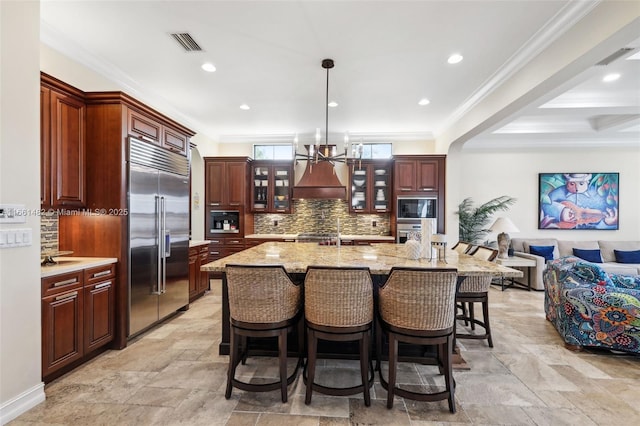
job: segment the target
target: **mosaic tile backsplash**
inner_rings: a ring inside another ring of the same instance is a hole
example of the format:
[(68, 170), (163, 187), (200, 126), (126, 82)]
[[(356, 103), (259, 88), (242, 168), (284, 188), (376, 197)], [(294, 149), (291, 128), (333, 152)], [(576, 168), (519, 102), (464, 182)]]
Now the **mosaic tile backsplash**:
[(354, 214), (350, 215), (347, 202), (343, 200), (293, 200), (294, 214), (254, 214), (254, 233), (259, 234), (322, 233), (335, 233), (337, 229), (337, 219), (340, 219), (340, 230), (341, 234), (360, 235), (390, 235), (390, 214)]
[(47, 212), (41, 216), (41, 222), (40, 226), (41, 232), (41, 253), (44, 253), (54, 251), (58, 251), (58, 216), (57, 212)]

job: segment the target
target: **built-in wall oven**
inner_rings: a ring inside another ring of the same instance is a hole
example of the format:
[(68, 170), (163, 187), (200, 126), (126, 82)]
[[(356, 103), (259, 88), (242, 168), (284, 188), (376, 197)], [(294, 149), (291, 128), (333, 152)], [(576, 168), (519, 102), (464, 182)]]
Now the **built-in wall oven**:
[(432, 228), (435, 232), (437, 228), (437, 197), (413, 196), (397, 197), (396, 220), (396, 241), (399, 243), (404, 243), (411, 232), (421, 232), (421, 219), (428, 219), (432, 221)]

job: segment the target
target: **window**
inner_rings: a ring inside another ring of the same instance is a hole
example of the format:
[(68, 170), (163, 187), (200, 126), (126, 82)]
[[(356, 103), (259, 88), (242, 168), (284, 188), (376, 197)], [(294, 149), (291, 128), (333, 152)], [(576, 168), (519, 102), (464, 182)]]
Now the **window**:
[(291, 144), (274, 144), (272, 145), (254, 145), (254, 153), (253, 158), (257, 160), (293, 160), (293, 153)]
[[(382, 159), (391, 158), (392, 154), (392, 143), (363, 143), (363, 148), (362, 159)], [(358, 144), (354, 143), (352, 146), (357, 148)]]

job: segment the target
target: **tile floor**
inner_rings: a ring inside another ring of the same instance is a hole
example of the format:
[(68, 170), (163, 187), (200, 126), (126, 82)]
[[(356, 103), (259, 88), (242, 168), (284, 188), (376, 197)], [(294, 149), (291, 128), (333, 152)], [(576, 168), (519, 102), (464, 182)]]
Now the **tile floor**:
[[(552, 325), (544, 319), (543, 293), (511, 289), (501, 292), (497, 287), (490, 291), (490, 306), (495, 348), (488, 348), (485, 341), (459, 340), (463, 356), (470, 366), (469, 370), (455, 371), (457, 414), (449, 414), (445, 401), (436, 403), (416, 402), (397, 398), (393, 410), (386, 410), (386, 395), (377, 378), (373, 389), (371, 407), (365, 407), (361, 395), (349, 397), (329, 397), (314, 392), (311, 406), (304, 405), (304, 387), (300, 376), (289, 388), (289, 403), (281, 404), (279, 392), (249, 393), (234, 388), (231, 400), (224, 399), (227, 357), (218, 355), (221, 309), (220, 282), (212, 280), (212, 291), (191, 305), (190, 309), (142, 336), (122, 351), (109, 351), (46, 386), (46, 401), (14, 420), (11, 425), (267, 425), (347, 425), (351, 424), (402, 425), (479, 424), (488, 425), (617, 425), (640, 424), (640, 357), (599, 352), (573, 352), (566, 350)], [(442, 383), (431, 365), (402, 364), (398, 382), (411, 386), (437, 386)], [(327, 361), (318, 375), (318, 381), (339, 376), (341, 381), (358, 380), (358, 367), (355, 361)], [(250, 358), (240, 372), (245, 377), (275, 377), (277, 371), (271, 359)]]

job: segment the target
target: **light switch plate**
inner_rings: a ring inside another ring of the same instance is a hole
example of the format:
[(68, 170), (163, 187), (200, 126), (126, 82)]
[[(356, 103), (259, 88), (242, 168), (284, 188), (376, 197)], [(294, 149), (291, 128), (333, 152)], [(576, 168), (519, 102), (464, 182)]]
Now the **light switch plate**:
[(26, 246), (32, 245), (32, 228), (13, 228), (11, 229), (4, 229), (0, 230), (0, 249)]

